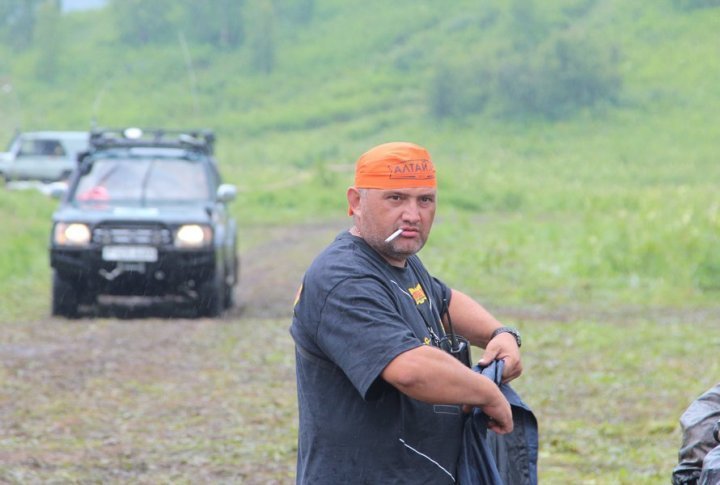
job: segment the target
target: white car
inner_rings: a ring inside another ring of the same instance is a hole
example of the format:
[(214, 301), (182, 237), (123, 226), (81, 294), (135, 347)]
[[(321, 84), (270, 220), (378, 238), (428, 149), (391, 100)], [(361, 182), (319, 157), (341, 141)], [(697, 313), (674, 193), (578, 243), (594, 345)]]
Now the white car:
[(6, 152), (0, 153), (0, 177), (7, 182), (15, 180), (35, 180), (47, 182), (66, 180), (77, 166), (78, 154), (87, 150), (89, 143), (89, 133), (80, 131), (38, 131), (36, 132), (20, 132), (13, 137)]

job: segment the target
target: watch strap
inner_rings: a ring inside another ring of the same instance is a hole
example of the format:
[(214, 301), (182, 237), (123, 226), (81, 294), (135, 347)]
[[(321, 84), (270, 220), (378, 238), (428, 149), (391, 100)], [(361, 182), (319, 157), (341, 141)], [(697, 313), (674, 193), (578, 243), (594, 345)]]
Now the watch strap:
[(507, 327), (503, 326), (495, 329), (491, 335), (490, 340), (503, 333), (509, 333), (515, 338), (518, 348), (521, 347), (522, 340), (521, 339), (520, 334), (518, 330), (512, 327)]

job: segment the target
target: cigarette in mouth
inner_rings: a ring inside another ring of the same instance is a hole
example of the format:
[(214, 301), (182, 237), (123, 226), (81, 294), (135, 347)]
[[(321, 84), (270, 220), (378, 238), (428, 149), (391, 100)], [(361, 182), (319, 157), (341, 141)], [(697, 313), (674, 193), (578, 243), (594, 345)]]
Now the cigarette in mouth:
[(387, 243), (390, 242), (396, 238), (402, 233), (403, 229), (398, 229), (385, 239), (386, 244)]

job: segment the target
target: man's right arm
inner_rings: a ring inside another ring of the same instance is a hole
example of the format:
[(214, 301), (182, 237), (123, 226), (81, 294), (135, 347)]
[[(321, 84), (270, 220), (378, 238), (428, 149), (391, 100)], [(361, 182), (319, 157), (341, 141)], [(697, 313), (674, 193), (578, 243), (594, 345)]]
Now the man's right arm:
[(468, 406), (480, 407), (491, 419), (487, 426), (500, 435), (512, 431), (513, 424), (510, 406), (496, 384), (489, 379), (469, 369), (453, 357), (436, 347), (421, 345), (397, 356), (386, 366), (381, 375), (383, 379), (408, 396), (418, 400), (434, 404), (458, 403)]

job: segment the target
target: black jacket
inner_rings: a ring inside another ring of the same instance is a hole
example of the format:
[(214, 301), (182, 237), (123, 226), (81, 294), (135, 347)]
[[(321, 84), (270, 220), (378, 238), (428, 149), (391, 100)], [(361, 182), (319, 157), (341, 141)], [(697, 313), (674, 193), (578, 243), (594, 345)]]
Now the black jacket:
[(539, 440), (537, 421), (532, 411), (509, 385), (501, 383), (504, 361), (499, 359), (481, 370), (478, 366), (472, 367), (476, 372), (480, 372), (498, 384), (503, 394), (510, 404), (513, 416), (514, 428), (510, 434), (499, 435), (487, 429), (487, 416), (479, 408), (475, 408), (465, 423), (462, 448), (458, 463), (457, 476), (457, 483), (464, 485), (536, 485), (538, 481), (537, 476), (537, 467)]

